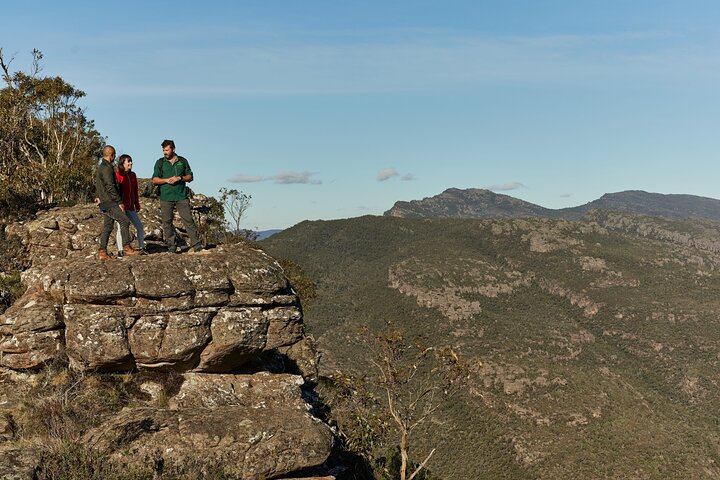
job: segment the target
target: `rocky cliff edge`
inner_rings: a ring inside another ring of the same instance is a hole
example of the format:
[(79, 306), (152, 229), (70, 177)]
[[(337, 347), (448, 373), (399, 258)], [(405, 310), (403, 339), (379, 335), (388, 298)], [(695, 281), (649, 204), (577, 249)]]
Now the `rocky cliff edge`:
[[(142, 385), (150, 401), (138, 401), (82, 434), (82, 442), (112, 458), (130, 463), (155, 455), (169, 461), (193, 455), (221, 463), (226, 473), (240, 479), (278, 478), (324, 464), (331, 452), (334, 439), (329, 427), (312, 415), (310, 406), (303, 399), (302, 389), (316, 380), (316, 356), (310, 340), (304, 336), (302, 310), (297, 297), (276, 261), (261, 251), (244, 244), (223, 245), (195, 254), (158, 253), (147, 256), (99, 261), (94, 258), (99, 219), (90, 205), (46, 212), (34, 221), (10, 226), (6, 231), (22, 236), (29, 250), (33, 265), (22, 274), (27, 292), (0, 316), (0, 365), (5, 368), (3, 392), (24, 390), (18, 383), (31, 382), (34, 374), (47, 365), (68, 364), (70, 369), (85, 376), (105, 372), (153, 372), (160, 376), (172, 375), (179, 386), (164, 403), (156, 401), (165, 379)], [(0, 450), (0, 474), (4, 459), (11, 459), (12, 471), (30, 473), (37, 458), (26, 454), (28, 438), (22, 438), (25, 463), (18, 467), (13, 405), (21, 409), (24, 399), (6, 395), (3, 410), (7, 425)], [(20, 376), (11, 371), (27, 371)]]

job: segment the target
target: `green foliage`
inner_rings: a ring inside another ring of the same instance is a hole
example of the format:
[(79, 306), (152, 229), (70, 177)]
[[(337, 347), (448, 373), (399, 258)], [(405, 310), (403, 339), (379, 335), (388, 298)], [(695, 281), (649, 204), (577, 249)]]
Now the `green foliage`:
[(28, 204), (33, 205), (69, 204), (90, 199), (93, 191), (94, 169), (104, 139), (95, 129), (93, 121), (87, 118), (83, 109), (77, 104), (86, 94), (66, 82), (60, 77), (40, 77), (42, 53), (37, 50), (32, 51), (33, 65), (29, 72), (12, 72), (9, 67), (13, 59), (5, 59), (0, 48), (0, 66), (5, 87), (0, 90), (0, 204), (6, 208), (14, 208)]
[(208, 243), (213, 244), (217, 244), (225, 242), (227, 238), (227, 233), (225, 227), (224, 205), (217, 199), (211, 196), (204, 197), (205, 210), (202, 212), (206, 215), (203, 217), (197, 215), (195, 218), (197, 227), (200, 235)]
[(324, 403), (332, 406), (333, 419), (338, 423), (340, 435), (346, 448), (366, 459), (369, 463), (373, 463), (377, 452), (385, 447), (385, 439), (391, 427), (387, 412), (384, 408), (377, 392), (369, 388), (370, 382), (367, 377), (355, 375), (337, 370), (331, 377), (321, 377), (321, 389)]
[[(602, 478), (686, 479), (720, 476), (720, 456), (712, 446), (720, 401), (716, 373), (720, 365), (720, 223), (658, 219), (639, 215), (597, 212), (578, 222), (537, 219), (460, 220), (365, 217), (336, 221), (304, 222), (262, 241), (268, 254), (295, 260), (317, 283), (317, 299), (305, 315), (306, 329), (316, 337), (324, 358), (331, 359), (321, 371), (329, 365), (356, 379), (374, 370), (369, 349), (358, 330), (363, 324), (379, 331), (387, 318), (408, 338), (427, 337), (427, 343), (452, 346), (470, 365), (473, 375), (468, 385), (438, 410), (444, 420), (420, 425), (413, 436), (424, 453), (439, 447), (429, 464), (434, 474), (449, 478), (507, 479)], [(365, 424), (351, 421), (321, 383), (320, 388), (340, 426), (362, 432)], [(366, 418), (378, 413), (384, 404), (369, 405)]]
[(4, 224), (0, 223), (0, 272), (16, 272), (24, 270), (30, 266), (30, 261), (28, 257), (28, 253), (26, 248), (22, 241), (22, 239), (15, 235), (7, 236)]
[(4, 291), (8, 294), (7, 298), (3, 299), (6, 307), (12, 305), (16, 300), (22, 296), (26, 289), (25, 285), (21, 282), (20, 272), (7, 273), (0, 273), (0, 291)]
[[(386, 453), (386, 455), (378, 457), (375, 461), (375, 474), (377, 479), (384, 480), (395, 480), (401, 477), (402, 460), (402, 456), (399, 448), (395, 448)], [(440, 480), (441, 477), (437, 477), (430, 471), (425, 468), (419, 470), (413, 480)], [(420, 465), (414, 462), (410, 462), (408, 470), (413, 473)]]
[(313, 279), (307, 275), (300, 265), (288, 259), (277, 259), (290, 283), (297, 293), (303, 306), (307, 307), (313, 303), (317, 296), (317, 287)]

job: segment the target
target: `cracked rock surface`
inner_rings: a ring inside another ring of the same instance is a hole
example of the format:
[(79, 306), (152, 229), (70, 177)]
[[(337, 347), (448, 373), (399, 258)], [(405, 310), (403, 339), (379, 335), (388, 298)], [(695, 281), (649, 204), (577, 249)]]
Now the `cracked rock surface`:
[(0, 365), (16, 369), (35, 369), (66, 356), (74, 369), (86, 371), (115, 371), (135, 368), (180, 371), (194, 370), (219, 372), (233, 370), (265, 351), (293, 345), (303, 338), (302, 316), (297, 298), (276, 262), (261, 251), (239, 244), (217, 247), (196, 255), (175, 255), (166, 253), (102, 262), (93, 258), (64, 258), (42, 268), (33, 268), (22, 275), (29, 287), (25, 295), (0, 317)]

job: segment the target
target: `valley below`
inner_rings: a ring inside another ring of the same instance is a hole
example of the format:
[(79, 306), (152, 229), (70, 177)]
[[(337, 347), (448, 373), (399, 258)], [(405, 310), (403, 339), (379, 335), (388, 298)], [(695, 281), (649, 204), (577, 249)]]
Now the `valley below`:
[(427, 467), (440, 478), (516, 479), (611, 478), (661, 479), (720, 478), (720, 436), (718, 431), (720, 346), (720, 223), (708, 220), (675, 220), (629, 213), (591, 211), (578, 220), (535, 218), (480, 219), (365, 217), (344, 220), (303, 222), (262, 242), (268, 254), (296, 261), (317, 284), (317, 300), (304, 309), (307, 332), (315, 337), (321, 354), (320, 375), (331, 377), (337, 372), (367, 372), (373, 369), (362, 327), (380, 331), (389, 321), (409, 338), (423, 338), (428, 345), (449, 346), (468, 362), (471, 374), (466, 388), (442, 406), (414, 437), (416, 459), (437, 448)]

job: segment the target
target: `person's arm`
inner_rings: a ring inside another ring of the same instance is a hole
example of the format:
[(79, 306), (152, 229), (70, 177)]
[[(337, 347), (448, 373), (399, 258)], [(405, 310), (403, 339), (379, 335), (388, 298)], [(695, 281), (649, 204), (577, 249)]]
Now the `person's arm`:
[(187, 159), (184, 159), (184, 172), (183, 170), (184, 175), (180, 176), (180, 180), (187, 183), (192, 182), (194, 177), (193, 178), (193, 173)]
[(168, 183), (167, 179), (162, 178), (162, 173), (161, 171), (162, 167), (162, 163), (158, 161), (155, 165), (152, 179), (152, 183), (155, 185), (162, 185)]
[(152, 183), (155, 185), (172, 184), (177, 182), (180, 177), (161, 178), (160, 176), (154, 176), (152, 179)]
[[(141, 207), (140, 205), (139, 196), (139, 186), (137, 180), (137, 176), (136, 176), (133, 171), (132, 176), (133, 174), (134, 186), (134, 191), (135, 203), (136, 211), (139, 212)], [(131, 186), (133, 185), (131, 182)]]

